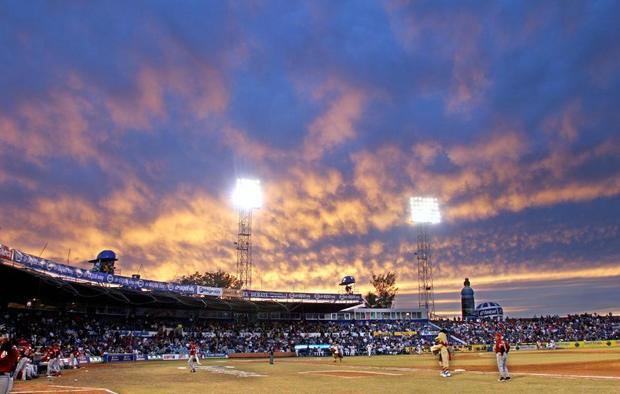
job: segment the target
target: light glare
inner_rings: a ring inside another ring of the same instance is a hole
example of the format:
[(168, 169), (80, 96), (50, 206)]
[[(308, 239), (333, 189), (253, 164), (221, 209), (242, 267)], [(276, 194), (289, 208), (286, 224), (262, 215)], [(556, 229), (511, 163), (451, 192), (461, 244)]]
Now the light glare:
[(435, 224), (440, 223), (441, 219), (440, 214), (438, 201), (436, 198), (428, 197), (410, 197), (410, 204), (411, 218), (414, 224)]
[(254, 209), (261, 208), (263, 203), (260, 181), (253, 179), (243, 179), (237, 179), (236, 186), (232, 196), (232, 200), (235, 207), (242, 209)]

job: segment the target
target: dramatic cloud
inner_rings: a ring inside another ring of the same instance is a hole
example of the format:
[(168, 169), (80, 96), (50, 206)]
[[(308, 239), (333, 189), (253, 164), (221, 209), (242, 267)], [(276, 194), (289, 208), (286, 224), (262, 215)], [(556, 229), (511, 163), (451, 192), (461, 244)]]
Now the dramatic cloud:
[[(615, 106), (620, 99), (618, 4), (579, 2), (572, 4), (447, 4), (401, 1), (256, 2), (247, 7), (231, 2), (180, 3), (146, 2), (89, 4), (9, 1), (0, 5), (0, 183), (0, 242), (46, 257), (84, 266), (100, 249), (115, 249), (123, 274), (139, 271), (146, 277), (168, 280), (189, 272), (220, 269), (235, 272), (236, 214), (229, 199), (236, 176), (260, 177), (265, 191), (265, 206), (254, 213), (254, 287), (280, 290), (335, 291), (341, 275), (355, 275), (361, 292), (368, 291), (371, 272), (397, 271), (400, 305), (417, 305), (416, 228), (408, 222), (407, 199), (413, 195), (433, 195), (440, 199), (443, 222), (432, 228), (437, 308), (440, 314), (458, 313), (458, 292), (464, 277), (470, 277), (482, 299), (500, 301), (509, 313), (519, 315), (618, 310), (619, 296), (592, 288), (612, 288), (620, 277), (620, 226), (620, 116)], [(549, 305), (539, 302), (549, 288)]]

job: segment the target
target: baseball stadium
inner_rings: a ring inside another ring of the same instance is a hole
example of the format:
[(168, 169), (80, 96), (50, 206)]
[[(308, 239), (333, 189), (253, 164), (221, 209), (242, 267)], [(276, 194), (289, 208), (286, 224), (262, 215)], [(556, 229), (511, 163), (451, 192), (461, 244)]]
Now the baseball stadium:
[[(10, 285), (2, 294), (1, 326), (19, 349), (19, 367), (14, 370), (12, 393), (175, 393), (198, 393), (219, 390), (230, 392), (381, 392), (387, 388), (394, 392), (436, 392), (439, 384), (442, 392), (494, 392), (498, 389), (494, 332), (501, 330), (510, 346), (509, 385), (500, 387), (502, 392), (616, 392), (620, 379), (620, 317), (584, 314), (561, 318), (503, 319), (500, 305), (483, 302), (473, 313), (474, 293), (467, 279), (461, 292), (463, 320), (433, 320), (426, 309), (366, 309), (361, 295), (348, 292), (333, 294), (219, 289), (154, 281), (65, 265), (2, 246), (1, 278)], [(436, 338), (443, 332), (447, 334), (448, 377), (444, 373)], [(117, 259), (113, 251), (103, 251), (93, 263), (100, 267)], [(354, 277), (343, 278), (349, 285)]]
[(0, 0), (0, 394), (380, 393), (620, 393), (620, 13), (620, 0)]

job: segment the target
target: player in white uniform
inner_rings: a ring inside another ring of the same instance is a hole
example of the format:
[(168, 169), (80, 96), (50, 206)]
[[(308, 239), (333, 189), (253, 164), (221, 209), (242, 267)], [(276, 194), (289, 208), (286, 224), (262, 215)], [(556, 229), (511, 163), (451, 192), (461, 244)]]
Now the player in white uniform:
[(335, 362), (339, 359), (342, 363), (343, 355), (342, 347), (335, 343), (330, 347), (330, 351), (331, 351)]
[(448, 340), (446, 331), (443, 328), (435, 339), (436, 344), (430, 348), (433, 354), (439, 354), (439, 362), (442, 369), (440, 376), (448, 378), (452, 376), (449, 370), (449, 363), (450, 357), (448, 349)]

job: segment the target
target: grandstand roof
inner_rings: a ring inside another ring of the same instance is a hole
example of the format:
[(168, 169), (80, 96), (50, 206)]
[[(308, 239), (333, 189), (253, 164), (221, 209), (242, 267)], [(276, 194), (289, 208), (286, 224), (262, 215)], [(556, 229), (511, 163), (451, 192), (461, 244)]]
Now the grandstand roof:
[(86, 303), (90, 305), (131, 306), (177, 309), (214, 310), (238, 312), (307, 312), (328, 313), (338, 311), (352, 305), (328, 303), (282, 303), (274, 301), (252, 301), (245, 299), (227, 299), (209, 296), (198, 297), (163, 291), (145, 291), (137, 289), (95, 284), (83, 281), (74, 281), (10, 264), (0, 264), (0, 276), (8, 288), (0, 294), (0, 301), (4, 304), (11, 302), (23, 304), (33, 298), (37, 298), (46, 304), (57, 306), (72, 302)]

